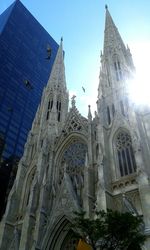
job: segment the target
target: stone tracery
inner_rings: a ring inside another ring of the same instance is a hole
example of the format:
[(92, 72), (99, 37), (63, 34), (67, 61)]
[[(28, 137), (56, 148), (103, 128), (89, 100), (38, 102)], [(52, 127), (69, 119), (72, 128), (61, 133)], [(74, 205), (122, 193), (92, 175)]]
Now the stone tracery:
[(81, 196), (83, 184), (84, 179), (83, 174), (85, 162), (85, 158), (87, 150), (87, 145), (82, 142), (78, 140), (74, 139), (72, 143), (66, 148), (63, 154), (60, 168), (59, 177), (59, 182), (60, 184), (62, 180), (65, 172), (68, 174), (71, 180), (74, 190), (79, 198), (81, 198)]
[(119, 165), (120, 175), (122, 176), (130, 174), (136, 171), (136, 166), (135, 159), (132, 146), (131, 136), (127, 133), (128, 132), (122, 131), (117, 134), (115, 142), (115, 146), (117, 153), (118, 167)]

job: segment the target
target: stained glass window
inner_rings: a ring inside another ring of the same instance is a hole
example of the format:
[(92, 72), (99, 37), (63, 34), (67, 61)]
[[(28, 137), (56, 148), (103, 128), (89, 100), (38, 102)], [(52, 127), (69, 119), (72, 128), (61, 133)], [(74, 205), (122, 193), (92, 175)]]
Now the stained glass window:
[(74, 167), (81, 166), (79, 167), (84, 166), (85, 160), (85, 155), (87, 151), (87, 146), (85, 144), (78, 142), (72, 144), (65, 150), (64, 155), (64, 159), (68, 166)]
[(83, 181), (84, 179), (83, 172), (85, 164), (85, 160), (87, 149), (87, 145), (79, 141), (75, 140), (65, 149), (65, 150), (63, 155), (60, 168), (59, 179), (59, 183), (61, 183), (61, 181), (64, 175), (65, 170), (67, 174), (69, 174), (71, 182), (78, 197), (81, 198), (82, 194)]
[(115, 143), (117, 155), (118, 164), (120, 172), (120, 175), (123, 176), (130, 174), (136, 171), (136, 166), (134, 154), (132, 146), (131, 136), (127, 133), (127, 132), (123, 131), (117, 134)]

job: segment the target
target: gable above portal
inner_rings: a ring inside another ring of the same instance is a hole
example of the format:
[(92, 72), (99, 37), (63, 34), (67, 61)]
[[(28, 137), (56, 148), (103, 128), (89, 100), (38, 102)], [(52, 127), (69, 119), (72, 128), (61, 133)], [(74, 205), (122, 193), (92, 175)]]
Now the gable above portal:
[(56, 139), (56, 146), (62, 144), (62, 143), (66, 138), (72, 134), (72, 135), (77, 136), (85, 136), (83, 137), (88, 138), (88, 120), (80, 114), (76, 107), (72, 107), (69, 112), (67, 116), (66, 121), (61, 131), (60, 136), (59, 135)]

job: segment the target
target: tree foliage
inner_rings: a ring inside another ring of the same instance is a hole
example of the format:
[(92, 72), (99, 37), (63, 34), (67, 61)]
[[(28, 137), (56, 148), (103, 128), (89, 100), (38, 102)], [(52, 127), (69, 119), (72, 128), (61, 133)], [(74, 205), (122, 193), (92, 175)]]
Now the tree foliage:
[(79, 237), (85, 240), (88, 244), (92, 246), (93, 250), (98, 246), (100, 250), (140, 250), (142, 245), (143, 245), (145, 240), (145, 236), (142, 230), (143, 221), (141, 216), (134, 216), (130, 213), (121, 213), (117, 211), (108, 210), (107, 212), (103, 211), (96, 212), (96, 215), (94, 219), (86, 217), (86, 213), (83, 211), (74, 213), (75, 215), (73, 222), (73, 229), (77, 232)]

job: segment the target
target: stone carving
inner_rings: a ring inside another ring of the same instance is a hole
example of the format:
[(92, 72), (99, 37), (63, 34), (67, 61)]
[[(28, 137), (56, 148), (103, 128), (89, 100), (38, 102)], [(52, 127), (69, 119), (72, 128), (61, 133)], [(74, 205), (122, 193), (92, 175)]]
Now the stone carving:
[(64, 152), (60, 167), (59, 178), (59, 183), (61, 184), (64, 175), (64, 171), (65, 172), (69, 175), (74, 189), (78, 197), (81, 199), (82, 192), (81, 192), (83, 185), (84, 180), (82, 179), (84, 178), (83, 176), (85, 161), (85, 157), (87, 150), (87, 146), (83, 143), (77, 140), (74, 140), (66, 149)]
[(76, 96), (74, 94), (71, 99), (72, 101), (71, 100), (72, 108), (76, 107), (75, 106), (75, 102), (76, 104), (75, 100)]
[[(5, 215), (0, 226), (0, 249), (12, 250), (29, 249), (50, 249), (54, 250), (61, 249), (72, 249), (75, 247), (73, 237), (67, 238), (70, 232), (66, 223), (67, 219), (71, 220), (73, 216), (72, 210), (78, 211), (81, 207), (86, 211), (86, 215), (94, 216), (94, 210), (105, 209), (110, 208), (122, 211), (124, 206), (128, 212), (143, 214), (148, 231), (150, 227), (150, 191), (148, 167), (149, 156), (143, 145), (149, 145), (149, 136), (150, 127), (147, 120), (145, 124), (143, 116), (136, 120), (136, 114), (131, 106), (126, 103), (126, 72), (129, 67), (130, 58), (114, 24), (107, 11), (104, 51), (101, 59), (102, 63), (100, 74), (97, 105), (98, 111), (93, 120), (89, 106), (88, 118), (84, 118), (79, 112), (76, 107), (76, 96), (72, 95), (70, 111), (68, 113), (68, 92), (66, 86), (63, 55), (62, 40), (58, 50), (54, 65), (46, 88), (33, 125), (28, 137), (23, 158), (19, 164), (16, 182), (9, 196)], [(106, 121), (106, 117), (110, 113), (111, 122), (109, 126)], [(121, 102), (123, 102), (124, 111), (121, 115)], [(18, 241), (18, 228), (21, 235)], [(120, 74), (120, 79), (116, 79), (117, 74)], [(117, 66), (117, 72), (115, 68), (115, 62)], [(16, 224), (16, 227), (13, 235), (13, 230)], [(147, 249), (150, 249), (150, 241)], [(118, 56), (113, 58), (114, 53)], [(136, 164), (134, 164), (134, 157), (135, 156)]]
[(138, 215), (138, 213), (135, 207), (131, 201), (127, 198), (125, 192), (122, 196), (123, 200), (123, 203), (128, 212), (132, 213), (134, 215)]

